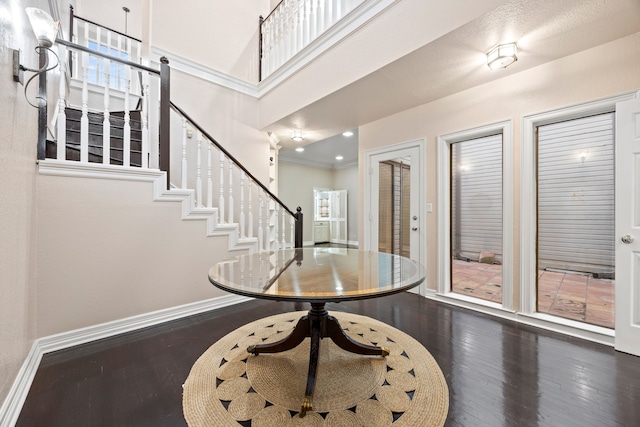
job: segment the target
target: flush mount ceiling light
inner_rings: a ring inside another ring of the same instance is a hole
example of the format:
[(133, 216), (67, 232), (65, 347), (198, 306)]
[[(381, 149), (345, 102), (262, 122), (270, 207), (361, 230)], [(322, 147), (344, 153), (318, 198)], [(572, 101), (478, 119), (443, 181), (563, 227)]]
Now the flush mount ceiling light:
[(487, 53), (487, 65), (492, 69), (505, 68), (517, 60), (517, 48), (516, 43), (499, 44)]
[(303, 147), (299, 147), (294, 150), (297, 152), (304, 152), (304, 148)]
[(292, 134), (291, 139), (296, 142), (300, 142), (304, 140), (304, 139), (303, 135), (301, 131), (292, 131)]
[(346, 131), (341, 134), (346, 137), (350, 137), (353, 136), (354, 133), (351, 131)]
[(343, 160), (343, 156), (339, 155), (334, 158), (339, 161), (342, 160)]

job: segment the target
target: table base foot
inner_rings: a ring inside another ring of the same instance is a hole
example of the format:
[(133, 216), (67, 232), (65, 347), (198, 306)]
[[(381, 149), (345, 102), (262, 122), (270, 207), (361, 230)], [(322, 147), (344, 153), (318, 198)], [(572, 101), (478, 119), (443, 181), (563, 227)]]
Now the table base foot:
[(319, 352), (319, 341), (324, 338), (329, 338), (340, 348), (355, 354), (387, 356), (391, 353), (387, 347), (367, 345), (358, 342), (346, 335), (336, 318), (329, 315), (325, 308), (325, 303), (312, 303), (308, 314), (302, 317), (298, 322), (290, 335), (276, 342), (267, 344), (252, 345), (247, 348), (248, 352), (256, 356), (262, 353), (276, 353), (286, 351), (294, 348), (304, 341), (307, 337), (311, 338), (308, 376), (305, 394), (300, 413), (301, 418), (305, 416), (307, 412), (312, 410), (312, 401), (316, 377)]

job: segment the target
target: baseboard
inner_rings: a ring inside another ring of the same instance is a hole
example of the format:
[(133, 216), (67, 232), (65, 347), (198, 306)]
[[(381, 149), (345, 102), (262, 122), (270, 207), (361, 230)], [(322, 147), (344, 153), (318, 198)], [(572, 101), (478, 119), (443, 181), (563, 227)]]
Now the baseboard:
[(226, 295), (219, 297), (178, 306), (91, 326), (36, 339), (33, 344), (5, 400), (0, 408), (0, 427), (11, 427), (15, 425), (40, 363), (44, 354), (101, 339), (140, 329), (189, 316), (221, 308), (250, 300), (250, 298), (236, 295)]

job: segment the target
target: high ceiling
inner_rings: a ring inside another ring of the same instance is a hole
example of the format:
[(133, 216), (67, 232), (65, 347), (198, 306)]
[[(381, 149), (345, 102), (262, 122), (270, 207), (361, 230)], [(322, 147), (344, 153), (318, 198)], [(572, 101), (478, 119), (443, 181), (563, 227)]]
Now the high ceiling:
[[(285, 157), (311, 163), (335, 164), (333, 147), (348, 144), (342, 136), (342, 132), (416, 106), (591, 48), (640, 31), (640, 0), (511, 0), (494, 10), (355, 82), (285, 117), (267, 128), (279, 138), (283, 147), (280, 153)], [(498, 42), (516, 41), (518, 45), (518, 61), (505, 69), (491, 70), (486, 65), (486, 52)], [(303, 121), (315, 137), (299, 143), (290, 140), (291, 131), (299, 121)], [(307, 149), (302, 153), (295, 153), (292, 148), (301, 144)], [(312, 148), (305, 146), (319, 141), (321, 145)], [(356, 138), (352, 138), (350, 144), (357, 144)]]

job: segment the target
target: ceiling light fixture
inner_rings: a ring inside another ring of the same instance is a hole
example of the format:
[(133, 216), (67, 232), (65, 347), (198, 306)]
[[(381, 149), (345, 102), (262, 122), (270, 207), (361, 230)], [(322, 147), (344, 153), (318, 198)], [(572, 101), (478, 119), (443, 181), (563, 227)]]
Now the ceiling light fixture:
[(342, 160), (343, 160), (343, 156), (339, 155), (334, 158), (339, 161)]
[(354, 133), (351, 131), (346, 131), (341, 134), (346, 137), (350, 137), (353, 136)]
[(303, 147), (299, 147), (294, 150), (297, 152), (304, 152), (304, 148)]
[(505, 68), (517, 60), (517, 48), (516, 43), (499, 44), (487, 53), (487, 65), (492, 69)]
[(300, 142), (304, 140), (304, 138), (302, 133), (303, 132), (295, 130), (297, 131), (292, 131), (292, 134), (291, 139), (296, 142)]

